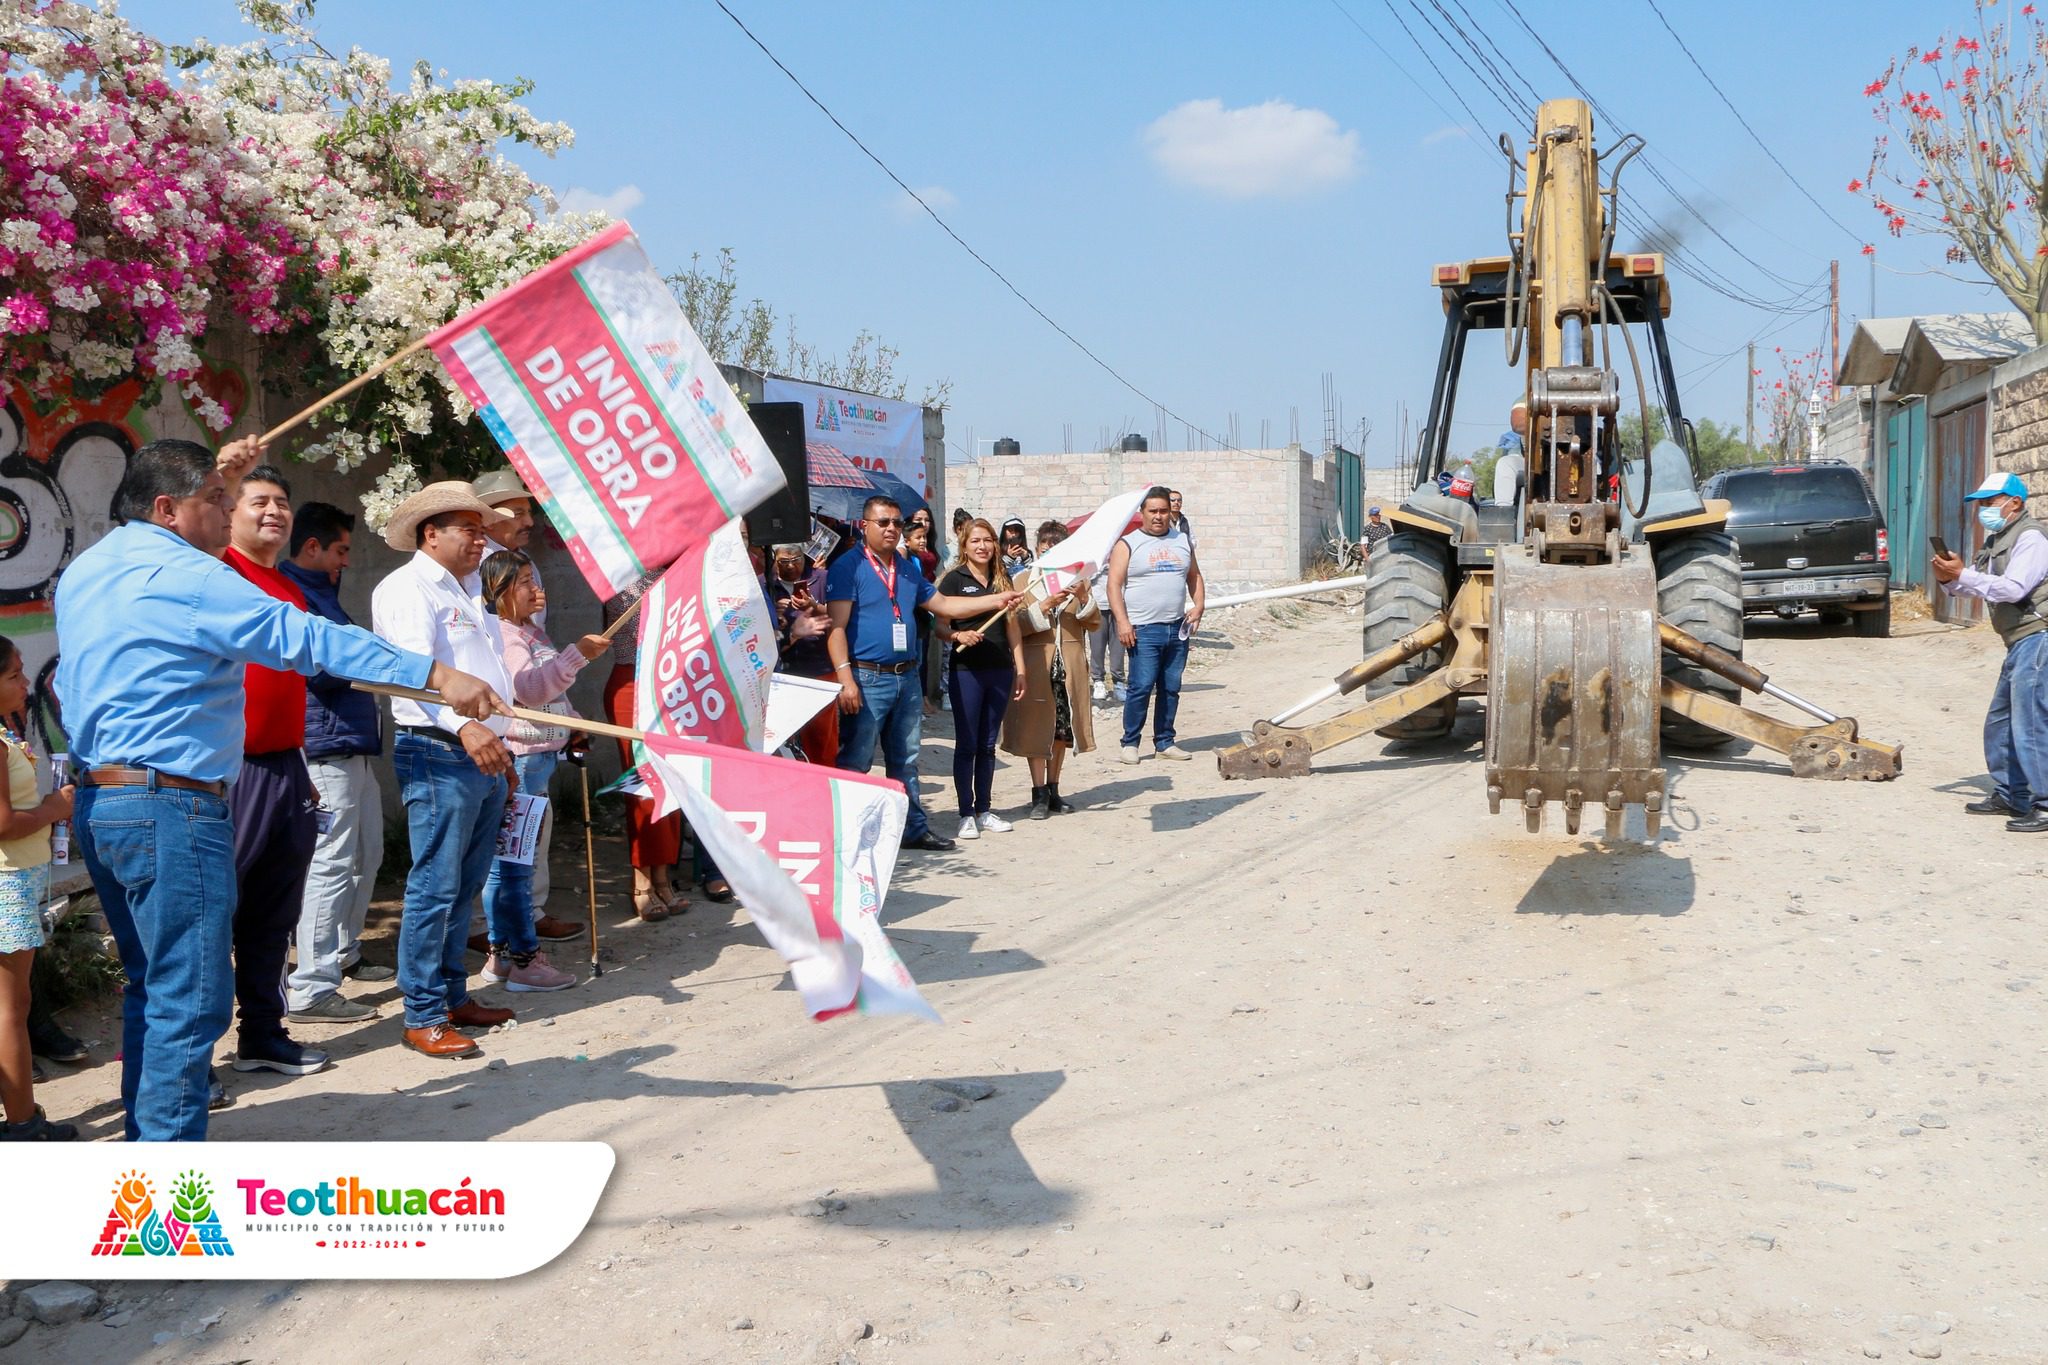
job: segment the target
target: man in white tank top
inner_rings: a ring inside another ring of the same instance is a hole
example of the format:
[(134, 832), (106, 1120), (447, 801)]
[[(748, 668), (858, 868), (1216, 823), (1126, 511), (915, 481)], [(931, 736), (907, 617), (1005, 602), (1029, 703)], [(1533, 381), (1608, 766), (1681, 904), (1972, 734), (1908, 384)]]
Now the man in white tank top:
[(1170, 491), (1157, 485), (1147, 490), (1141, 505), (1139, 529), (1128, 534), (1111, 549), (1108, 565), (1108, 596), (1119, 639), (1130, 653), (1120, 759), (1134, 765), (1148, 709), (1152, 712), (1155, 757), (1185, 761), (1192, 755), (1176, 746), (1174, 724), (1190, 639), (1203, 614), (1204, 586), (1191, 540), (1175, 523)]

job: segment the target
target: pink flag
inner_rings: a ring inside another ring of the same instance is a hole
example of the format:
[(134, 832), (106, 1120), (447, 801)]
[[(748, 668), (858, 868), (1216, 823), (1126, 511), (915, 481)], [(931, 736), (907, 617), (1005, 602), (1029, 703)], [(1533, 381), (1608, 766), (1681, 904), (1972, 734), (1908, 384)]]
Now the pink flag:
[(779, 466), (627, 225), (620, 222), (431, 334), (428, 343), (556, 526), (595, 595), (610, 598), (782, 488), (785, 481)]
[(784, 958), (808, 1013), (821, 1020), (845, 1013), (906, 1013), (937, 1021), (882, 929), (879, 918), (904, 829), (908, 801), (899, 783), (735, 749), (651, 735), (639, 746), (641, 770), (661, 814), (680, 807), (772, 947)]
[(635, 729), (757, 750), (765, 747), (764, 711), (778, 654), (773, 618), (735, 520), (683, 553), (647, 592), (641, 606), (635, 682)]

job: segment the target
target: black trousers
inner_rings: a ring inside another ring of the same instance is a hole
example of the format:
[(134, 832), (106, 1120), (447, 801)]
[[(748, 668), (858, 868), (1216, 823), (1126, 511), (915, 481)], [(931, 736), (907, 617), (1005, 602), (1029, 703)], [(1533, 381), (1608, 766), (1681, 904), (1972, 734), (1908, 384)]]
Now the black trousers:
[(257, 1042), (284, 1033), (286, 959), (301, 912), (303, 891), (317, 840), (316, 796), (301, 750), (245, 756), (242, 772), (229, 790), (228, 800), (234, 831), (237, 903), (233, 921), (234, 974), (240, 1037)]

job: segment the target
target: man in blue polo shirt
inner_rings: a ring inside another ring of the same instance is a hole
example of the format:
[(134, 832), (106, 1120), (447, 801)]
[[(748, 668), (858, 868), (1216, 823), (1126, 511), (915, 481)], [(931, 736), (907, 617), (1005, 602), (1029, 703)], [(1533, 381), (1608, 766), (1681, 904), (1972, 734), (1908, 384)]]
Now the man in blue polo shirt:
[(933, 833), (918, 795), (917, 762), (921, 741), (922, 699), (915, 614), (919, 609), (951, 619), (983, 615), (1009, 607), (1023, 596), (1018, 592), (972, 597), (940, 594), (923, 576), (914, 558), (897, 555), (904, 521), (899, 504), (879, 495), (864, 504), (860, 545), (830, 564), (825, 595), (832, 625), (826, 649), (841, 687), (840, 710), (850, 719), (842, 724), (837, 766), (845, 771), (868, 772), (879, 738), (887, 775), (904, 786), (909, 802), (902, 847), (934, 851), (951, 851), (955, 841)]

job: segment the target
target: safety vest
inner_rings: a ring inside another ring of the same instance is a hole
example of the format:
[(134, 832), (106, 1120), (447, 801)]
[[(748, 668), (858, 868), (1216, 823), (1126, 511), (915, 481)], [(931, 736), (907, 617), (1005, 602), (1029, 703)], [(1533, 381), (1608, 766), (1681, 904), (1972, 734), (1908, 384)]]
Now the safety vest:
[[(2021, 639), (2048, 629), (2048, 578), (2044, 577), (2026, 596), (2014, 603), (1989, 603), (1989, 620), (2009, 650)], [(1980, 571), (1995, 577), (2003, 576), (2018, 540), (2028, 530), (2048, 535), (2048, 528), (2023, 512), (1988, 539), (1975, 564)]]

